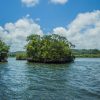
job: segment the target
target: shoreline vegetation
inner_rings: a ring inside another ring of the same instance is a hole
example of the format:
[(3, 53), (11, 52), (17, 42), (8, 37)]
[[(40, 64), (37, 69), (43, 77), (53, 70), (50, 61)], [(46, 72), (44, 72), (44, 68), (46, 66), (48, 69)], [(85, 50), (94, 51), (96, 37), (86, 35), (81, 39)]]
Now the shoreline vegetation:
[(15, 53), (15, 56), (13, 55), (15, 58), (16, 56), (16, 60), (27, 60), (27, 57), (26, 52), (19, 52)]
[(73, 49), (72, 51), (76, 58), (100, 58), (100, 50), (96, 49)]
[(1, 39), (0, 41), (0, 62), (7, 62), (8, 54), (9, 50), (9, 46), (5, 44)]

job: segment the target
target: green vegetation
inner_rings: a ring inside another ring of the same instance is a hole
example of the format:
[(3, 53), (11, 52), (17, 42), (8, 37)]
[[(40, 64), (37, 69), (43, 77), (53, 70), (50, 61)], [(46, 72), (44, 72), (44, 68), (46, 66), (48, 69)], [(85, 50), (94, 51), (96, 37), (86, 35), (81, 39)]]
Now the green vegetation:
[(16, 57), (16, 60), (26, 60), (27, 58), (26, 52), (24, 51), (18, 51), (14, 52), (9, 52), (8, 56), (11, 57)]
[(26, 60), (27, 58), (27, 56), (25, 52), (17, 52), (16, 55), (16, 60)]
[(9, 46), (7, 46), (1, 39), (0, 41), (0, 62), (6, 62), (7, 60), (9, 50)]
[(28, 61), (35, 62), (51, 63), (61, 63), (72, 62), (74, 59), (74, 57), (71, 50), (71, 46), (72, 48), (73, 46), (65, 37), (54, 34), (50, 35), (45, 35), (42, 37), (39, 35), (31, 34), (33, 35), (28, 36), (27, 38), (28, 44), (26, 45), (26, 49), (28, 60)]
[(85, 49), (79, 49), (81, 50), (76, 49), (73, 49), (72, 51), (75, 56), (75, 57), (86, 58), (100, 58), (100, 50), (96, 49), (87, 49), (89, 50)]

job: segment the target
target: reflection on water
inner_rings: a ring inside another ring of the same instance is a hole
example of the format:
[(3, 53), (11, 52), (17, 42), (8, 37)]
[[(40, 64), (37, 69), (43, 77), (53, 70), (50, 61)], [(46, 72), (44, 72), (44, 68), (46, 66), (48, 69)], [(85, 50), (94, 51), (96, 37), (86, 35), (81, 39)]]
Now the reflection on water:
[(86, 59), (82, 58), (76, 59), (75, 63), (67, 64), (62, 64), (58, 65), (54, 64), (36, 64), (28, 63), (25, 61), (17, 61), (13, 58), (9, 58), (9, 62), (8, 63), (0, 64), (0, 100), (90, 100), (100, 100), (100, 59), (96, 59), (96, 58), (93, 59), (85, 58)]

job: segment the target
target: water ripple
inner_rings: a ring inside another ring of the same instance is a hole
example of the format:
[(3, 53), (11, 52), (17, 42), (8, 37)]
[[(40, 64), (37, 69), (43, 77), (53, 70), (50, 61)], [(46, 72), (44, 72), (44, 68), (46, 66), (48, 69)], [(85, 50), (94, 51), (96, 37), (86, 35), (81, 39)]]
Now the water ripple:
[(59, 65), (53, 64), (48, 65), (48, 64), (28, 63), (25, 61), (17, 61), (13, 58), (9, 58), (9, 62), (8, 63), (0, 64), (0, 100), (90, 100), (100, 100), (100, 59), (92, 58), (94, 59), (84, 58), (79, 58), (75, 60), (75, 63), (67, 64), (63, 64)]

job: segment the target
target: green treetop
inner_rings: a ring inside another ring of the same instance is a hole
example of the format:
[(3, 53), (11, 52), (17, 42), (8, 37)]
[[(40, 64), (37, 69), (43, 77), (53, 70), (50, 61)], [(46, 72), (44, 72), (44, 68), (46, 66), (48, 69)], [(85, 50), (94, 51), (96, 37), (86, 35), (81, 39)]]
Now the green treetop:
[(5, 61), (8, 55), (9, 50), (9, 46), (7, 46), (1, 39), (0, 42), (0, 62), (3, 61)]
[(28, 58), (30, 58), (32, 62), (33, 61), (42, 62), (46, 62), (50, 63), (49, 62), (53, 63), (54, 61), (54, 63), (59, 62), (59, 63), (62, 62), (69, 62), (73, 61), (74, 57), (72, 54), (71, 49), (72, 45), (65, 37), (55, 34), (50, 35), (46, 35), (42, 36), (42, 37), (38, 35), (33, 34), (27, 37), (28, 44), (26, 45), (26, 49)]

